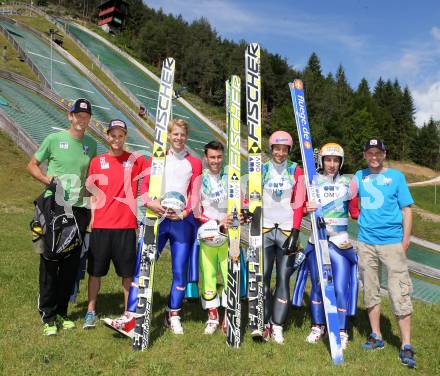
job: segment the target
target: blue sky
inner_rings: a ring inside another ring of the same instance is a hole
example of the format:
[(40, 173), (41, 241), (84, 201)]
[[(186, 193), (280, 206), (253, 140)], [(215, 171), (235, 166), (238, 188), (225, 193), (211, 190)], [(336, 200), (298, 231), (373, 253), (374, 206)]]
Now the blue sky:
[(416, 121), (419, 126), (431, 116), (440, 120), (440, 0), (401, 1), (391, 0), (289, 0), (145, 0), (149, 6), (157, 9), (162, 8), (165, 13), (180, 14), (189, 21), (202, 17), (207, 18), (220, 36), (237, 41), (243, 39), (259, 43), (273, 53), (278, 53), (287, 59), (289, 65), (299, 69), (303, 68), (312, 52), (316, 52), (320, 58), (324, 74), (335, 72), (339, 64), (343, 64), (348, 80), (355, 89), (364, 76), (372, 88), (380, 75), (385, 79), (398, 79), (402, 86), (408, 85), (413, 95), (417, 109)]

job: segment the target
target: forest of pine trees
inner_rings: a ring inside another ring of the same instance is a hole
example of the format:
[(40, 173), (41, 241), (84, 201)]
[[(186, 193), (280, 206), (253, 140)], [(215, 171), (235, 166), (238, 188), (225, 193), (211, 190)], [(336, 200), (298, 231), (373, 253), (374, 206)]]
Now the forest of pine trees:
[[(343, 66), (339, 66), (335, 74), (323, 74), (318, 55), (313, 53), (303, 71), (296, 71), (289, 66), (286, 59), (263, 48), (261, 62), (263, 91), (264, 131), (265, 137), (275, 130), (283, 129), (295, 135), (293, 112), (287, 83), (298, 76), (304, 81), (310, 123), (315, 146), (334, 140), (344, 147), (346, 154), (346, 171), (352, 171), (362, 165), (362, 146), (369, 137), (379, 137), (383, 139), (390, 159), (411, 161), (440, 170), (440, 122), (433, 119), (419, 129), (414, 122), (415, 109), (411, 93), (407, 87), (402, 88), (398, 81), (385, 80), (379, 77), (374, 87), (370, 88), (366, 79), (362, 79), (356, 90), (347, 82)], [(224, 82), (232, 74), (240, 74), (244, 83), (244, 50), (247, 42), (243, 40), (237, 43), (221, 38), (205, 18), (189, 23), (180, 16), (176, 17), (150, 8), (140, 0), (125, 0), (129, 3), (130, 14), (124, 31), (115, 38), (116, 43), (129, 48), (134, 54), (145, 62), (159, 68), (163, 59), (168, 56), (174, 57), (177, 63), (176, 80), (208, 103), (218, 106), (225, 106)], [(89, 0), (87, 14), (92, 15), (100, 1)], [(84, 1), (74, 0), (68, 3), (79, 11), (84, 6)], [(293, 150), (293, 158), (299, 158), (299, 148)], [(65, 0), (53, 0), (54, 4), (63, 4)]]

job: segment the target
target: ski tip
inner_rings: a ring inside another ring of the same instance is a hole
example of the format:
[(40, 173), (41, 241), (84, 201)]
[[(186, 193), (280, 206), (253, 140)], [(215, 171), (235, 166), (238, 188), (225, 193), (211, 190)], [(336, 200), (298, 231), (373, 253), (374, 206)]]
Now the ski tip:
[(167, 57), (163, 62), (163, 68), (172, 69), (174, 69), (175, 63), (175, 62), (174, 58), (170, 57)]
[(113, 320), (110, 318), (101, 318), (101, 322), (102, 320), (106, 326), (122, 335), (132, 339), (134, 335), (134, 331), (132, 328), (130, 331), (126, 331), (122, 329), (119, 329), (113, 326)]
[(251, 50), (255, 51), (256, 50), (260, 48), (259, 44), (255, 42), (250, 43), (248, 45), (248, 49)]
[(108, 318), (101, 318), (100, 320), (102, 321), (107, 325), (111, 326), (112, 322), (112, 319)]
[(232, 75), (230, 81), (230, 85), (233, 87), (238, 87), (239, 89), (241, 82), (241, 80), (239, 76), (237, 75)]
[(336, 365), (340, 365), (344, 363), (344, 359), (342, 354), (342, 350), (341, 349), (341, 353), (332, 358), (333, 364)]

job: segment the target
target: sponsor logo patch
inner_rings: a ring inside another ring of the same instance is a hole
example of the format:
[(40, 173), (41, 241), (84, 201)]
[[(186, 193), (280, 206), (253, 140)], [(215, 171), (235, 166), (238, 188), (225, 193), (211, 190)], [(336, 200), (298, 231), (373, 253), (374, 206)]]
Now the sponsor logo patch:
[(122, 163), (124, 168), (127, 169), (132, 167), (132, 165), (131, 161), (125, 161)]
[(392, 178), (384, 177), (383, 182), (384, 185), (390, 185), (392, 182)]
[(100, 157), (100, 163), (101, 169), (109, 169), (109, 164), (106, 160), (105, 157)]
[(59, 148), (62, 149), (66, 150), (70, 147), (69, 146), (68, 142), (60, 142), (59, 144)]
[(296, 80), (295, 79), (294, 84), (297, 90), (302, 90), (303, 88), (303, 84), (301, 80)]

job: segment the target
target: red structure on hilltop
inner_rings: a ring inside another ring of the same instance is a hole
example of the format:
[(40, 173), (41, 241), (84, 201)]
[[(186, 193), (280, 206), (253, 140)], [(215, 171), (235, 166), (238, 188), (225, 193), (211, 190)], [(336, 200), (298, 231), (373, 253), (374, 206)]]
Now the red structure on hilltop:
[(101, 27), (104, 31), (109, 32), (117, 32), (121, 31), (124, 27), (126, 18), (128, 14), (129, 3), (121, 0), (110, 0), (98, 6), (99, 13), (98, 14), (98, 21), (97, 25)]

